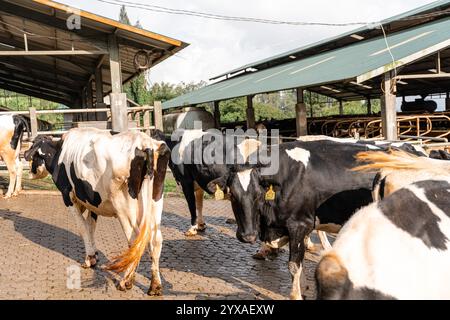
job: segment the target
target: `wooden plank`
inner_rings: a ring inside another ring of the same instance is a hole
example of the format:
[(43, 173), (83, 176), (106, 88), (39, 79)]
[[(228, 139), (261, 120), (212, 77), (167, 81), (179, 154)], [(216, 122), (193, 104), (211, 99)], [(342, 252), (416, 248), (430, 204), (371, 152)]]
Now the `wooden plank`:
[(163, 131), (163, 120), (162, 107), (162, 103), (159, 101), (155, 101), (154, 104), (154, 125), (156, 128), (157, 129)]
[(221, 123), (220, 106), (220, 101), (214, 101), (214, 113), (215, 125), (216, 129), (220, 129), (221, 127)]
[(392, 80), (392, 76), (391, 72), (384, 73), (383, 90), (384, 92), (381, 98), (381, 108), (383, 135), (385, 139), (391, 141), (395, 141), (398, 139), (397, 124), (396, 99), (394, 83)]
[(4, 51), (0, 51), (0, 56), (42, 56), (75, 55), (97, 55), (108, 54), (108, 52), (103, 50), (90, 51), (84, 50), (58, 50), (30, 51), (12, 50)]
[(249, 95), (248, 97), (247, 95), (247, 107), (246, 111), (247, 121), (247, 129), (255, 129), (256, 125), (254, 108), (253, 103), (253, 95)]
[(125, 93), (110, 93), (111, 108), (111, 112), (112, 130), (118, 132), (124, 132), (128, 130), (127, 104), (127, 98)]
[(38, 128), (38, 124), (36, 112), (36, 108), (32, 107), (30, 108), (29, 109), (29, 113), (31, 132), (31, 136), (33, 139), (37, 136)]
[(113, 35), (108, 38), (108, 44), (110, 53), (109, 55), (110, 65), (110, 69), (112, 88), (112, 93), (119, 94), (117, 93), (122, 93), (122, 80), (121, 65), (119, 47), (116, 36)]
[(304, 90), (301, 88), (297, 88), (296, 92), (297, 94), (296, 115), (296, 120), (297, 136), (299, 137), (308, 135), (307, 126), (307, 115), (306, 106), (304, 102)]

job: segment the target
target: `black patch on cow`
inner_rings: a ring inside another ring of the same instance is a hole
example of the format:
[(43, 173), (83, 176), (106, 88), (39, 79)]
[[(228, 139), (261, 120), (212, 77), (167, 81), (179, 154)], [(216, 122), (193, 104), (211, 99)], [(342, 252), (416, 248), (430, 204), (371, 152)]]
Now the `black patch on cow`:
[(97, 221), (98, 217), (98, 215), (91, 211), (90, 213), (93, 220), (96, 221)]
[(121, 132), (111, 130), (109, 131), (112, 136), (119, 134)]
[(371, 203), (372, 201), (372, 195), (371, 190), (363, 188), (360, 189), (343, 191), (336, 194), (329, 198), (323, 203), (319, 207), (316, 211), (316, 215), (319, 219), (321, 224), (333, 224), (342, 225), (349, 220), (350, 217), (359, 209)]
[[(441, 219), (435, 215), (427, 204), (421, 200), (411, 191), (407, 189), (401, 189), (380, 202), (378, 206), (383, 213), (392, 223), (412, 236), (422, 240), (427, 247), (442, 250), (447, 250), (446, 243), (447, 239), (440, 229), (438, 223)], [(448, 193), (446, 198), (448, 202)]]
[(443, 150), (432, 150), (430, 153), (429, 157), (435, 159), (446, 160), (450, 160), (450, 154)]
[(446, 181), (422, 181), (414, 184), (419, 188), (424, 189), (425, 194), (428, 200), (434, 204), (448, 216), (450, 217), (450, 184)]
[(28, 128), (28, 124), (24, 118), (20, 116), (14, 114), (13, 118), (14, 126), (15, 126), (13, 135), (10, 142), (10, 145), (12, 149), (16, 150), (17, 146), (23, 135), (24, 131)]
[(135, 150), (135, 156), (131, 162), (130, 167), (130, 172), (129, 177), (127, 182), (128, 184), (128, 191), (130, 195), (133, 199), (137, 199), (141, 189), (145, 176), (147, 172), (147, 157), (150, 157), (151, 161), (153, 158), (153, 152), (151, 155), (137, 148)]
[(75, 193), (77, 198), (82, 201), (90, 204), (93, 206), (98, 207), (102, 201), (99, 193), (93, 190), (93, 188), (89, 182), (79, 179), (76, 174), (74, 167), (74, 163), (71, 163), (70, 168), (70, 176), (72, 181), (74, 185)]
[(153, 200), (156, 201), (160, 200), (163, 194), (164, 188), (164, 181), (167, 169), (168, 164), (171, 156), (171, 153), (169, 148), (166, 144), (162, 144), (158, 150), (157, 167), (153, 184)]
[[(55, 167), (52, 174), (52, 178), (56, 186), (61, 193), (63, 198), (64, 204), (68, 207), (73, 205), (73, 203), (71, 199), (70, 194), (72, 190), (72, 186), (70, 183), (64, 163), (61, 163), (61, 164)], [(56, 156), (56, 162), (58, 159), (57, 158)]]

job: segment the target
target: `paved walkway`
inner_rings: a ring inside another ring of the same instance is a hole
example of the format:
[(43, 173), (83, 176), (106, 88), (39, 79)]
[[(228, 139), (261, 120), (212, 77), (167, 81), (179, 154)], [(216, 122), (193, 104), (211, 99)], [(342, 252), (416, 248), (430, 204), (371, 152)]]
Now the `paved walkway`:
[[(149, 255), (145, 254), (138, 270), (135, 287), (131, 291), (121, 292), (115, 289), (116, 275), (101, 269), (82, 269), (78, 267), (84, 258), (84, 249), (74, 223), (63, 204), (60, 196), (50, 195), (22, 195), (11, 200), (0, 200), (0, 299), (151, 299), (146, 293), (150, 283), (150, 270)], [(249, 245), (238, 242), (235, 237), (235, 225), (225, 224), (226, 219), (233, 218), (229, 202), (205, 201), (205, 212), (208, 229), (202, 235), (187, 239), (183, 234), (189, 225), (188, 210), (183, 198), (166, 198), (162, 230), (164, 239), (160, 266), (162, 275), (164, 291), (163, 299), (284, 299), (289, 296), (290, 276), (287, 270), (288, 252), (284, 252), (274, 261), (255, 261), (250, 257), (257, 249), (258, 245)], [(100, 265), (104, 264), (111, 258), (126, 248), (126, 241), (117, 219), (99, 217), (96, 234), (96, 240), (100, 255)], [(307, 298), (314, 298), (313, 279), (315, 262), (307, 261), (305, 270), (310, 289), (305, 292)]]

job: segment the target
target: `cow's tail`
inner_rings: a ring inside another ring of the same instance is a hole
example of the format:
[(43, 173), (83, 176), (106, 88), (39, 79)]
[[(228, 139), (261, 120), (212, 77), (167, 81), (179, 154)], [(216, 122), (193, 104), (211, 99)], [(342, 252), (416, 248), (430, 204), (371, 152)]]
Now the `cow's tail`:
[(152, 236), (152, 203), (149, 203), (152, 199), (153, 190), (152, 181), (154, 174), (154, 168), (153, 164), (156, 159), (153, 159), (154, 155), (153, 150), (149, 149), (144, 150), (146, 155), (146, 159), (143, 170), (146, 170), (146, 175), (139, 193), (139, 205), (143, 211), (142, 221), (137, 236), (127, 251), (113, 259), (111, 263), (107, 267), (107, 269), (117, 272), (125, 272), (124, 276), (124, 280), (129, 280), (138, 266), (141, 259)]
[(317, 267), (315, 275), (317, 287), (317, 298), (321, 300), (324, 299), (328, 299), (336, 300), (342, 298), (349, 283), (348, 271), (342, 263), (339, 257), (334, 252), (329, 252), (322, 258)]
[(391, 169), (396, 170), (400, 169), (409, 170), (444, 170), (448, 172), (450, 169), (450, 163), (443, 161), (421, 157), (399, 150), (389, 150), (388, 152), (380, 151), (375, 151), (361, 152), (356, 155), (357, 162), (365, 162), (369, 164), (362, 165), (352, 169), (352, 171), (368, 171), (375, 172), (381, 169)]

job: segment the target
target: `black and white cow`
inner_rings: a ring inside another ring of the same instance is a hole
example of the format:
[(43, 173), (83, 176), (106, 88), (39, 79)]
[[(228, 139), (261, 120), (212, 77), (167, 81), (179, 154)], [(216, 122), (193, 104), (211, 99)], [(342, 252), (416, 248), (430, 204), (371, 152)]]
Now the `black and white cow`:
[[(179, 129), (178, 135), (181, 139), (174, 139), (168, 138), (160, 133), (153, 136), (160, 140), (165, 139), (166, 143), (174, 154), (172, 156), (176, 161), (170, 161), (169, 166), (177, 183), (181, 185), (182, 190), (188, 204), (191, 217), (191, 226), (186, 233), (187, 236), (194, 236), (199, 231), (205, 230), (206, 226), (203, 216), (203, 199), (204, 191), (209, 192), (207, 188), (208, 183), (215, 179), (224, 175), (229, 171), (229, 164), (225, 164), (227, 155), (230, 155), (230, 159), (235, 163), (244, 163), (258, 148), (262, 143), (255, 139), (247, 139), (240, 142), (236, 141), (236, 136), (224, 135), (219, 131), (185, 130)], [(215, 138), (221, 138), (224, 142), (221, 152), (222, 163), (210, 163), (204, 159), (204, 150), (213, 142)]]
[[(209, 185), (210, 192), (218, 186), (230, 195), (238, 226), (236, 237), (243, 242), (252, 243), (256, 241), (258, 234), (261, 240), (275, 247), (289, 243), (290, 254), (289, 268), (293, 281), (291, 299), (301, 299), (300, 280), (305, 249), (305, 238), (315, 229), (336, 233), (356, 210), (372, 201), (371, 189), (376, 174), (350, 171), (358, 164), (354, 158), (359, 152), (379, 148), (375, 146), (355, 143), (343, 143), (327, 140), (320, 140), (307, 142), (299, 141), (282, 144), (279, 148), (279, 173), (269, 176), (261, 175), (261, 168), (249, 166), (245, 168), (237, 168), (235, 172), (212, 181)], [(267, 195), (272, 189), (275, 193), (274, 201), (267, 200)], [(343, 199), (347, 202), (340, 208), (326, 203), (342, 203)], [(324, 204), (328, 210), (318, 210)], [(336, 207), (336, 211), (330, 210)]]
[(450, 176), (448, 173), (437, 180), (427, 180), (415, 182), (396, 191), (385, 198), (362, 209), (354, 215), (342, 229), (330, 252), (326, 253), (317, 267), (316, 276), (318, 299), (404, 299), (411, 300), (434, 299), (450, 299)]
[[(118, 286), (119, 290), (131, 289), (135, 271), (148, 244), (152, 261), (152, 278), (148, 295), (161, 295), (162, 289), (159, 268), (159, 260), (162, 243), (160, 227), (163, 204), (163, 185), (170, 153), (165, 143), (151, 138), (143, 133), (127, 132), (113, 135), (109, 132), (88, 128), (70, 130), (60, 141), (54, 141), (50, 136), (37, 136), (32, 146), (25, 154), (26, 159), (32, 161), (31, 178), (41, 178), (50, 173), (55, 184), (62, 195), (64, 202), (79, 226), (86, 250), (85, 267), (94, 267), (98, 259), (94, 238), (94, 234), (97, 216), (116, 217), (120, 222), (123, 230), (129, 242), (130, 248), (111, 263), (108, 268), (125, 274)], [(88, 211), (87, 218), (82, 217), (84, 211)]]
[(0, 118), (0, 156), (6, 164), (9, 174), (10, 179), (8, 189), (4, 197), (7, 198), (18, 195), (22, 188), (22, 177), (23, 167), (19, 158), (19, 154), (21, 149), (21, 140), (26, 129), (29, 134), (28, 123), (22, 116), (14, 115), (2, 115)]

